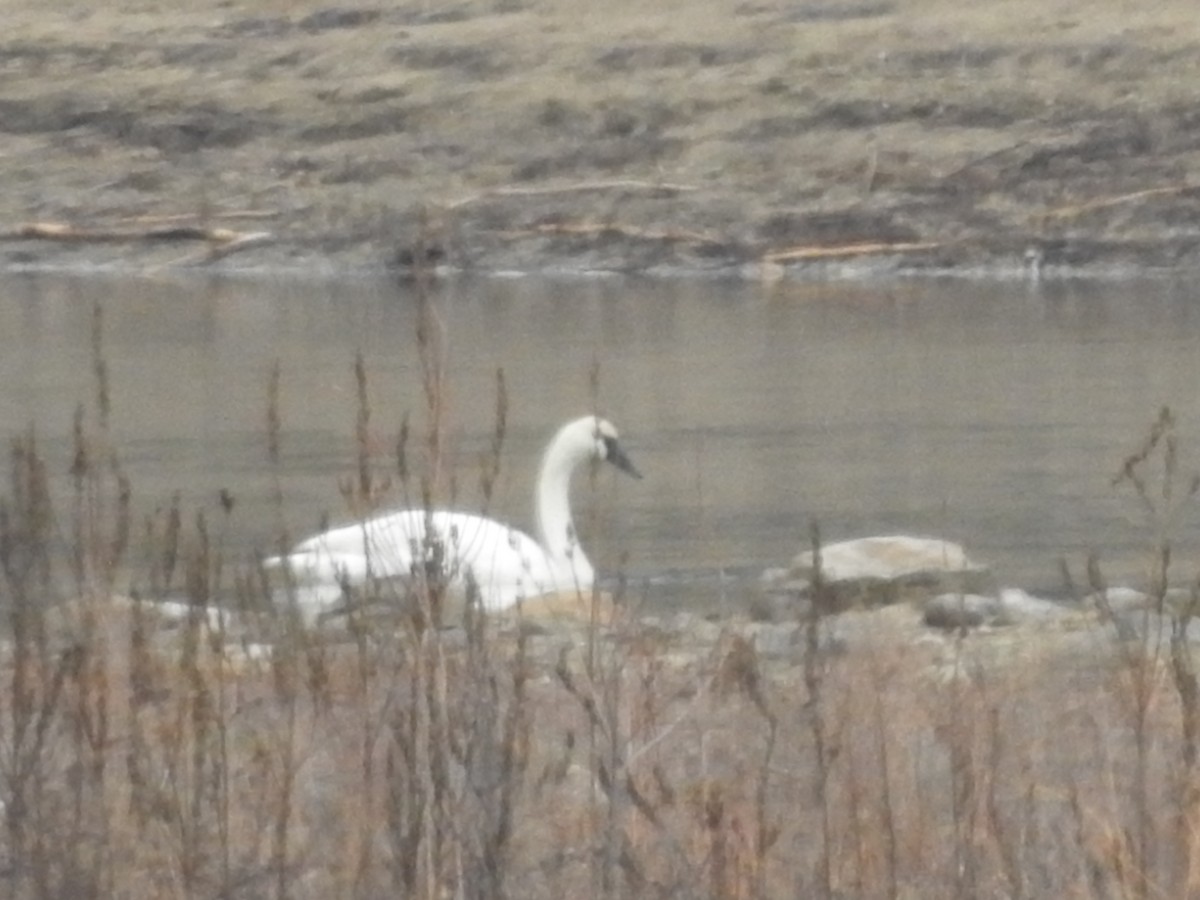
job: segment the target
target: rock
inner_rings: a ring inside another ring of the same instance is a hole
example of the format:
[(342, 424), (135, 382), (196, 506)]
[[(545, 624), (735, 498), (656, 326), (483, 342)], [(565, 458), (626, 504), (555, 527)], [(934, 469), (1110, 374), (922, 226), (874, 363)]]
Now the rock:
[[(942, 539), (895, 535), (863, 538), (827, 545), (820, 551), (820, 570), (828, 595), (825, 600), (832, 610), (841, 610), (856, 606), (881, 606), (942, 593), (985, 593), (993, 588), (990, 570), (971, 561), (961, 546)], [(810, 593), (815, 564), (813, 552), (805, 551), (796, 556), (788, 570), (770, 570), (764, 574), (763, 582), (767, 592)]]
[[(1112, 624), (1116, 631), (1116, 636), (1122, 641), (1130, 641), (1145, 640), (1151, 650), (1161, 649), (1165, 654), (1177, 627), (1182, 624), (1182, 620), (1168, 612), (1164, 614), (1148, 609), (1131, 609), (1113, 613)], [(1200, 619), (1192, 618), (1187, 620), (1184, 634), (1186, 642), (1193, 645), (1200, 643)]]
[[(859, 578), (891, 579), (927, 572), (956, 572), (978, 568), (969, 560), (962, 546), (940, 539), (897, 535), (862, 538), (840, 542), (823, 547), (820, 552), (822, 573), (827, 581), (841, 581)], [(792, 562), (792, 571), (811, 577), (814, 561), (812, 550), (800, 553)]]
[(754, 622), (746, 624), (741, 630), (742, 635), (753, 642), (755, 649), (764, 657), (786, 659), (797, 658), (802, 654), (803, 640), (800, 624), (795, 622), (778, 624)]
[(961, 593), (943, 593), (929, 599), (924, 606), (923, 622), (928, 626), (950, 630), (994, 626), (1008, 626), (1059, 619), (1071, 612), (1059, 604), (1033, 596), (1020, 589), (1006, 588), (993, 595)]
[(1110, 611), (1115, 614), (1136, 610), (1149, 609), (1153, 601), (1149, 594), (1129, 587), (1119, 586), (1087, 595), (1083, 600), (1090, 608), (1102, 610), (1106, 607)]
[(999, 598), (1005, 610), (1005, 614), (1011, 624), (1016, 624), (1060, 619), (1075, 614), (1075, 610), (1062, 604), (1032, 595), (1019, 588), (1006, 588), (999, 591)]
[(930, 627), (949, 630), (975, 628), (988, 624), (994, 624), (1003, 615), (1003, 605), (997, 597), (974, 594), (946, 593), (937, 595), (926, 602), (924, 610), (923, 623)]
[[(1098, 591), (1084, 597), (1087, 607), (1117, 616), (1128, 613), (1147, 610), (1158, 610), (1159, 598), (1154, 594), (1124, 586), (1108, 587), (1102, 594)], [(1191, 601), (1192, 595), (1190, 589), (1170, 588), (1165, 593), (1162, 599), (1164, 608), (1168, 611), (1181, 610)]]

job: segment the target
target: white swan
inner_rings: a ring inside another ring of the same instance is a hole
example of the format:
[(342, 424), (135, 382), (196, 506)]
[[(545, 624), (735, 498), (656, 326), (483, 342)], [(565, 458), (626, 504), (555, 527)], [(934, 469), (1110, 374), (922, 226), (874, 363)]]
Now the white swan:
[(538, 540), (507, 525), (472, 513), (415, 509), (394, 512), (317, 534), (295, 546), (287, 556), (267, 559), (265, 567), (289, 570), (300, 615), (310, 624), (343, 603), (343, 585), (360, 586), (378, 580), (405, 579), (440, 555), (440, 570), (451, 590), (463, 591), (469, 581), (477, 587), (482, 605), (489, 611), (505, 610), (521, 600), (551, 593), (591, 590), (595, 571), (579, 543), (571, 515), (569, 494), (571, 475), (582, 463), (603, 459), (636, 478), (642, 477), (619, 446), (616, 427), (600, 417), (586, 416), (565, 424), (548, 445), (541, 463), (535, 496)]

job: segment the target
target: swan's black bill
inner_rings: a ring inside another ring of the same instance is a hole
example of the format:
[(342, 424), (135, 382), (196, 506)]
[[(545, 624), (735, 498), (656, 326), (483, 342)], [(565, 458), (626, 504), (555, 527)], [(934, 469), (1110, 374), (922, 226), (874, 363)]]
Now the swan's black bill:
[(615, 439), (605, 436), (604, 441), (606, 453), (605, 459), (622, 471), (639, 480), (643, 477), (624, 452)]

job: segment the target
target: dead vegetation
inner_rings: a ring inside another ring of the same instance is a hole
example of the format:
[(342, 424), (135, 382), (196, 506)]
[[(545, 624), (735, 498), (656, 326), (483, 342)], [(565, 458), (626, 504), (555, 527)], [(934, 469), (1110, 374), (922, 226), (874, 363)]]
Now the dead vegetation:
[[(828, 646), (819, 563), (800, 634), (805, 646), (798, 666), (764, 658), (753, 641), (729, 630), (707, 651), (683, 650), (659, 631), (639, 626), (634, 598), (618, 591), (616, 616), (600, 612), (571, 627), (548, 629), (466, 613), (462, 627), (447, 629), (444, 586), (432, 569), (410, 595), (368, 594), (335, 636), (309, 634), (271, 603), (259, 578), (226, 538), (237, 506), (228, 500), (215, 518), (189, 514), (176, 500), (141, 520), (107, 423), (111, 404), (98, 311), (93, 331), (94, 396), (77, 415), (69, 472), (48, 472), (32, 429), (10, 447), (10, 481), (0, 501), (0, 574), (8, 628), (0, 652), (0, 894), (15, 897), (712, 897), (1186, 897), (1196, 886), (1198, 692), (1188, 633), (1197, 590), (1172, 541), (1175, 521), (1193, 504), (1197, 481), (1183, 475), (1173, 419), (1166, 410), (1117, 476), (1145, 512), (1154, 565), (1148, 589), (1157, 599), (1131, 641), (1111, 609), (1112, 641), (1087, 660), (1021, 649), (981, 666), (965, 636), (938, 662), (926, 648), (885, 633), (841, 653)], [(426, 409), (400, 426), (390, 462), (374, 439), (368, 372), (358, 362), (357, 466), (341, 482), (348, 509), (361, 515), (401, 495), (435, 504), (456, 477), (445, 468), (444, 360), (437, 321), (427, 306), (418, 335)], [(285, 433), (279, 399), (287, 389), (276, 369), (265, 392), (265, 458), (278, 472)], [(485, 498), (501, 465), (508, 400), (499, 378), (494, 441), (480, 469)], [(173, 627), (164, 626), (157, 601), (186, 600)], [(217, 601), (249, 625), (235, 627), (209, 610)], [(1100, 564), (1092, 563), (1087, 589), (1104, 587)], [(279, 488), (280, 545), (288, 545)]]
[[(467, 0), (437, 7), (424, 3), (330, 7), (321, 3), (163, 2), (147, 7), (69, 3), (53, 18), (29, 0), (12, 0), (0, 49), (6, 88), (0, 109), (6, 179), (17, 188), (0, 198), (0, 222), (63, 223), (80, 232), (136, 217), (263, 207), (279, 214), (272, 242), (223, 243), (240, 261), (300, 264), (320, 258), (348, 265), (386, 265), (423, 208), (447, 215), (443, 258), (460, 268), (524, 268), (727, 269), (775, 255), (788, 267), (812, 267), (849, 256), (902, 267), (1021, 266), (1027, 249), (1040, 249), (1046, 265), (1192, 265), (1196, 257), (1196, 197), (1188, 176), (1197, 163), (1194, 69), (1200, 47), (1192, 6), (1184, 0), (1156, 4), (1132, 22), (1116, 5), (1026, 0), (980, 5), (924, 0), (873, 3), (677, 0), (656, 4)], [(123, 258), (144, 265), (173, 264), (173, 250), (146, 240), (121, 248), (28, 240), (2, 248), (12, 262)], [(772, 227), (780, 216), (811, 217), (812, 239), (778, 241)], [(713, 240), (663, 240), (686, 232)]]

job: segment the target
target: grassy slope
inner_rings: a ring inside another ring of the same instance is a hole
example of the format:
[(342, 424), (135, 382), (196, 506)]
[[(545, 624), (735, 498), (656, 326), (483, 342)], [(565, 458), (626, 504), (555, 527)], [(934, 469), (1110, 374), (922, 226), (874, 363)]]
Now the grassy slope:
[[(1188, 250), (1195, 213), (1190, 197), (1172, 193), (1049, 222), (1042, 215), (1056, 207), (1182, 183), (1195, 160), (1200, 29), (1186, 0), (1152, 4), (1018, 1), (966, 4), (945, 0), (826, 0), (797, 3), (676, 0), (658, 4), (555, 2), (325, 6), (312, 2), (234, 3), (59, 4), (51, 16), (35, 3), (5, 2), (0, 125), (9, 135), (1, 213), (7, 220), (265, 207), (282, 211), (285, 245), (350, 261), (381, 261), (405, 235), (415, 203), (439, 206), (497, 187), (545, 188), (603, 179), (667, 181), (696, 189), (665, 199), (636, 190), (489, 198), (460, 206), (444, 218), (450, 248), (462, 262), (543, 261), (563, 256), (596, 262), (608, 259), (593, 238), (515, 240), (496, 233), (564, 219), (663, 228), (703, 228), (721, 241), (716, 257), (736, 260), (796, 244), (876, 240), (966, 241), (942, 252), (942, 262), (1018, 257), (1030, 241), (1181, 241)], [(645, 254), (645, 241), (631, 238), (610, 249), (613, 262), (697, 262), (687, 246)], [(1064, 258), (1091, 261), (1086, 248)]]

